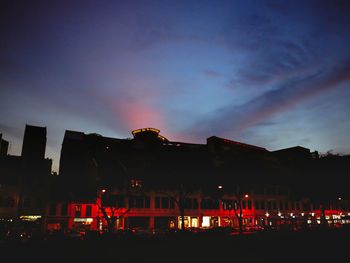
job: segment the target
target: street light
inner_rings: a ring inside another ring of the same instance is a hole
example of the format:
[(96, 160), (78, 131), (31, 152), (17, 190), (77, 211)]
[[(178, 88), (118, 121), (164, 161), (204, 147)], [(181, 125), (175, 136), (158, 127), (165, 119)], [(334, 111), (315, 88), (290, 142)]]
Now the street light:
[(218, 188), (219, 189), (223, 189), (223, 186), (222, 185), (218, 185), (217, 189)]
[(106, 189), (102, 189), (101, 192), (104, 193), (106, 192)]
[(250, 196), (247, 194), (245, 194), (244, 197), (247, 198)]

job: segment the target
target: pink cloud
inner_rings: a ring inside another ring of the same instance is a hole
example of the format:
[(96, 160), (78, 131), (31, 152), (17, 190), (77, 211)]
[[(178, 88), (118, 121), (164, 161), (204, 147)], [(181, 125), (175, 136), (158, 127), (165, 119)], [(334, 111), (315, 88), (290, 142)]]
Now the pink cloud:
[(121, 121), (124, 127), (129, 130), (132, 130), (140, 128), (149, 127), (159, 128), (164, 126), (163, 116), (157, 110), (152, 107), (148, 106), (141, 102), (137, 101), (131, 101), (127, 102), (119, 103), (116, 105), (114, 105), (114, 112), (118, 120)]

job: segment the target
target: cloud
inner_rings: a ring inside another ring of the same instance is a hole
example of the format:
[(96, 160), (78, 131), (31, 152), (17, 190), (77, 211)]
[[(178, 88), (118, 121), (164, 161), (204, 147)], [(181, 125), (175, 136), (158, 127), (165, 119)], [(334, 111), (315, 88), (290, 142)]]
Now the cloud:
[(276, 84), (280, 82), (284, 82), (298, 75), (304, 75), (307, 70), (321, 60), (309, 52), (311, 48), (302, 43), (297, 43), (294, 41), (280, 41), (274, 41), (272, 48), (268, 48), (261, 52), (259, 52), (253, 57), (246, 60), (245, 64), (239, 65), (235, 72), (234, 77), (229, 82), (227, 86), (229, 89), (238, 87), (247, 88), (255, 87), (261, 89), (266, 85)]
[(238, 106), (228, 106), (220, 108), (207, 117), (205, 117), (195, 125), (186, 131), (194, 138), (205, 138), (214, 134), (230, 136), (237, 134), (250, 127), (267, 120), (274, 115), (292, 108), (297, 104), (302, 102), (328, 90), (333, 88), (342, 83), (350, 80), (350, 59), (324, 71), (320, 71), (302, 78), (295, 78), (276, 89), (267, 91), (262, 94), (243, 104)]
[(203, 74), (208, 77), (215, 78), (220, 78), (224, 76), (220, 73), (216, 71), (210, 70), (206, 70), (208, 71), (204, 71)]

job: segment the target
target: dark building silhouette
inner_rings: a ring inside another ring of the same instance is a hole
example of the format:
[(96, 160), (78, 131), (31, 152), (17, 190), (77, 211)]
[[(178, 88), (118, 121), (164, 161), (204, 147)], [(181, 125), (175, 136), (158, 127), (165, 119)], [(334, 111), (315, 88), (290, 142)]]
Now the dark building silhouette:
[(44, 159), (45, 157), (46, 141), (46, 127), (40, 127), (36, 126), (26, 125), (25, 130), (23, 141), (22, 150), (22, 157), (30, 159)]
[(8, 152), (9, 142), (5, 140), (2, 138), (2, 134), (0, 134), (0, 155), (7, 155)]
[(264, 148), (214, 136), (207, 138), (206, 144), (199, 144), (171, 141), (159, 134), (159, 130), (152, 128), (139, 129), (132, 132), (134, 138), (122, 139), (105, 137), (98, 134), (86, 134), (82, 132), (66, 130), (61, 150), (59, 175), (51, 175), (52, 160), (45, 159), (46, 137), (46, 128), (26, 125), (21, 157), (4, 154), (0, 155), (0, 218), (5, 220), (42, 218), (43, 229), (84, 229), (99, 230), (110, 228), (106, 218), (111, 218), (111, 209), (106, 211), (107, 217), (102, 213), (101, 207), (111, 206), (116, 212), (115, 229), (139, 227), (147, 228), (180, 227), (206, 227), (236, 225), (239, 221), (232, 211), (232, 206), (238, 199), (242, 201), (243, 216), (242, 221), (245, 226), (272, 226), (300, 224), (320, 224), (323, 217), (330, 224), (350, 221), (349, 201), (350, 197), (347, 183), (350, 157), (332, 155), (320, 156), (306, 148), (298, 146), (271, 152)]
[[(57, 195), (52, 207), (47, 209), (46, 228), (79, 228), (98, 229), (105, 228), (107, 223), (98, 207), (108, 203), (116, 207), (118, 217), (115, 228), (140, 227), (152, 228), (163, 227), (178, 227), (184, 223), (186, 227), (207, 227), (228, 225), (233, 212), (229, 210), (236, 198), (243, 198), (244, 216), (243, 221), (245, 225), (267, 225), (290, 224), (293, 220), (300, 223), (305, 222), (316, 224), (320, 223), (321, 214), (319, 196), (312, 188), (319, 188), (316, 168), (319, 163), (317, 155), (306, 148), (298, 146), (271, 152), (264, 148), (213, 136), (208, 138), (206, 144), (198, 144), (170, 141), (159, 134), (159, 130), (152, 128), (133, 130), (133, 139), (120, 139), (104, 137), (98, 134), (87, 134), (76, 131), (66, 131), (61, 149), (60, 169), (56, 191)], [(341, 219), (341, 210), (333, 200), (325, 213), (330, 223), (333, 218)], [(335, 192), (322, 187), (322, 192), (328, 192), (327, 199), (334, 199)], [(62, 207), (72, 213), (61, 214)], [(181, 213), (185, 218), (184, 222), (180, 221)], [(179, 213), (180, 203), (184, 211)], [(233, 223), (237, 227), (237, 217)]]
[(306, 160), (317, 157), (317, 155), (315, 156), (316, 153), (311, 153), (309, 149), (299, 146), (295, 146), (297, 147), (292, 147), (274, 151), (273, 153), (276, 157), (277, 156), (286, 161)]
[(133, 131), (134, 139), (119, 139), (104, 137), (97, 134), (85, 134), (81, 132), (71, 131), (66, 131), (62, 146), (59, 173), (70, 192), (77, 194), (87, 194), (81, 189), (89, 189), (95, 198), (96, 188), (105, 185), (114, 185), (123, 184), (131, 179), (144, 181), (144, 186), (171, 185), (181, 181), (188, 182), (200, 182), (205, 181), (208, 170), (204, 169), (206, 163), (198, 164), (207, 158), (209, 161), (209, 153), (204, 150), (206, 145), (175, 142), (170, 142), (160, 134), (155, 128)]
[[(0, 222), (18, 222), (18, 220), (35, 220), (43, 216), (46, 205), (48, 193), (48, 187), (51, 173), (52, 159), (45, 159), (46, 135), (46, 128), (26, 125), (22, 151), (22, 156), (7, 155), (7, 150), (8, 146), (1, 148), (0, 161)], [(5, 140), (1, 139), (2, 143)]]

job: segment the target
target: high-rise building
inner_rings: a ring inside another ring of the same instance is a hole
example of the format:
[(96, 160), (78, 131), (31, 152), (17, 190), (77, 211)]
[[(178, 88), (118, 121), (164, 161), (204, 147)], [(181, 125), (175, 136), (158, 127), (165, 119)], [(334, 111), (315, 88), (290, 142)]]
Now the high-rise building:
[(36, 126), (26, 125), (25, 130), (22, 149), (22, 157), (29, 159), (44, 159), (45, 155), (46, 141), (46, 127), (40, 127)]

